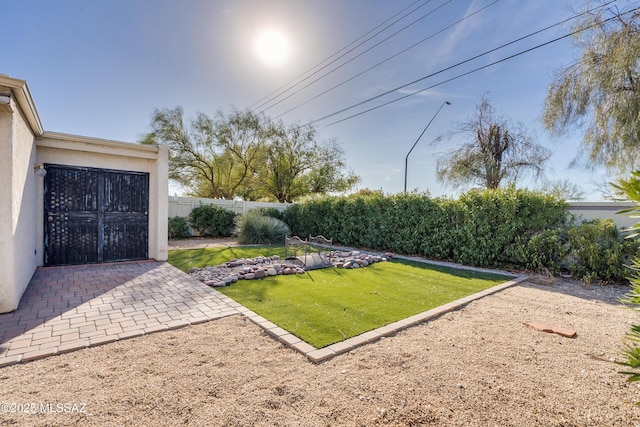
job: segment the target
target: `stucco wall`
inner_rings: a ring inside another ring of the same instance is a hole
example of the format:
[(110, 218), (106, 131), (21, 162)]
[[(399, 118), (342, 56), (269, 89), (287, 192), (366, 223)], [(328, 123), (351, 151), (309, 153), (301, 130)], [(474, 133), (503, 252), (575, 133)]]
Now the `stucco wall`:
[(37, 178), (32, 167), (36, 159), (34, 137), (19, 107), (12, 98), (8, 107), (0, 111), (0, 193), (0, 254), (2, 264), (0, 271), (0, 313), (15, 310), (38, 264), (39, 255), (37, 237), (33, 232), (37, 226)]
[(589, 220), (597, 218), (604, 219), (612, 219), (618, 228), (626, 229), (640, 221), (638, 218), (630, 218), (629, 216), (616, 213), (620, 211), (634, 206), (634, 204), (630, 202), (570, 202), (569, 212), (585, 220)]
[[(168, 151), (166, 147), (153, 147), (61, 134), (46, 133), (41, 137), (37, 139), (37, 161), (40, 165), (47, 163), (72, 166), (90, 167), (123, 170), (149, 173), (149, 256), (157, 260), (166, 260), (168, 253), (167, 231), (168, 187)], [(44, 243), (44, 223), (40, 222), (37, 228), (37, 233), (39, 245), (39, 263), (43, 265)], [(44, 218), (44, 202), (43, 197), (39, 197), (37, 204), (38, 218)], [(38, 193), (43, 194), (42, 182)]]

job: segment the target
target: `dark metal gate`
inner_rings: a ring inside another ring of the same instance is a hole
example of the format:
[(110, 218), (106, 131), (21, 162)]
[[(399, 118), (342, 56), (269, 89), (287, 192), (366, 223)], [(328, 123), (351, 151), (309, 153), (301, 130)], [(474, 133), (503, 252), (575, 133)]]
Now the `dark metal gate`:
[(149, 177), (147, 173), (45, 164), (47, 173), (44, 181), (45, 259), (46, 266), (95, 263), (144, 259), (148, 258), (148, 235)]

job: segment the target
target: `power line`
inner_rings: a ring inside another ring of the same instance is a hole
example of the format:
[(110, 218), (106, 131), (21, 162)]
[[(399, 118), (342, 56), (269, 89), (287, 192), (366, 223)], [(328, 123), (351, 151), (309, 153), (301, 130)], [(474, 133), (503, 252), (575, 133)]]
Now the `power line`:
[[(298, 85), (333, 63), (359, 47), (403, 19), (432, 1), (428, 0), (423, 4), (417, 7), (393, 22), (343, 54), (341, 55), (292, 86), (284, 90), (270, 99), (264, 102), (263, 101), (286, 87), (329, 60), (375, 30), (422, 0), (416, 0), (416, 1), (369, 31), (333, 54), (326, 58), (286, 84), (275, 90), (252, 105), (250, 108), (259, 108), (275, 99)], [(261, 104), (256, 107), (256, 104)]]
[(394, 33), (388, 36), (354, 57), (341, 64), (324, 74), (277, 102), (265, 108), (263, 111), (270, 109), (293, 96), (325, 77), (331, 74), (364, 54), (377, 47), (391, 38), (427, 17), (453, 1), (454, 0), (446, 0), (443, 4), (425, 14), (420, 17)]
[[(372, 97), (312, 121), (311, 123), (316, 123), (337, 115), (390, 94), (411, 85), (432, 77), (498, 50), (506, 46), (510, 45), (546, 30), (550, 28), (561, 24), (597, 9), (608, 5), (618, 0), (612, 0), (606, 4), (566, 19), (565, 20), (495, 48), (458, 63), (435, 72)], [(395, 99), (323, 126), (323, 128), (331, 126), (401, 100), (468, 75), (524, 54), (574, 35), (594, 26), (582, 28), (549, 41), (485, 65), (430, 86)], [(604, 21), (605, 22), (615, 19), (615, 16)], [(625, 13), (633, 12), (633, 10)]]
[(421, 40), (413, 44), (391, 56), (379, 62), (359, 73), (326, 90), (304, 102), (300, 103), (275, 117), (277, 119), (290, 112), (298, 108), (311, 102), (341, 86), (364, 74), (396, 57), (421, 44), (449, 29), (459, 24), (495, 4), (501, 0), (494, 0), (493, 2), (467, 15), (455, 22), (449, 25)]

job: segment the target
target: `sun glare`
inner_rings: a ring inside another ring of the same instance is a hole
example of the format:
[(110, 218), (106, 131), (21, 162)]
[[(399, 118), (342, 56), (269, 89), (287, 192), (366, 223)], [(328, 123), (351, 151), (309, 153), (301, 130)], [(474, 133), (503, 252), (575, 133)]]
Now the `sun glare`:
[(261, 32), (256, 38), (254, 42), (254, 50), (257, 57), (262, 63), (268, 66), (273, 67), (281, 66), (286, 63), (290, 55), (291, 47), (289, 41), (285, 35), (280, 31), (271, 29)]

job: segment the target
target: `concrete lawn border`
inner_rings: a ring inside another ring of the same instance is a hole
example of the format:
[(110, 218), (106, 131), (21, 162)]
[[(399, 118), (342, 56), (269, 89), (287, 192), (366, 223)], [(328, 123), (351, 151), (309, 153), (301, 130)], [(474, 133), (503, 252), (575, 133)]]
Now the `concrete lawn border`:
[(383, 337), (391, 336), (403, 330), (441, 316), (445, 314), (459, 309), (474, 301), (519, 284), (529, 279), (529, 275), (521, 275), (506, 271), (472, 267), (453, 263), (427, 260), (419, 257), (398, 256), (394, 258), (457, 269), (468, 270), (477, 272), (498, 274), (515, 277), (513, 279), (503, 283), (432, 309), (383, 326), (348, 339), (319, 349), (314, 347), (270, 321), (245, 307), (228, 297), (227, 303), (235, 308), (255, 324), (259, 326), (270, 336), (279, 341), (284, 345), (304, 355), (312, 362), (318, 364), (339, 355), (350, 351), (359, 346), (376, 341)]

